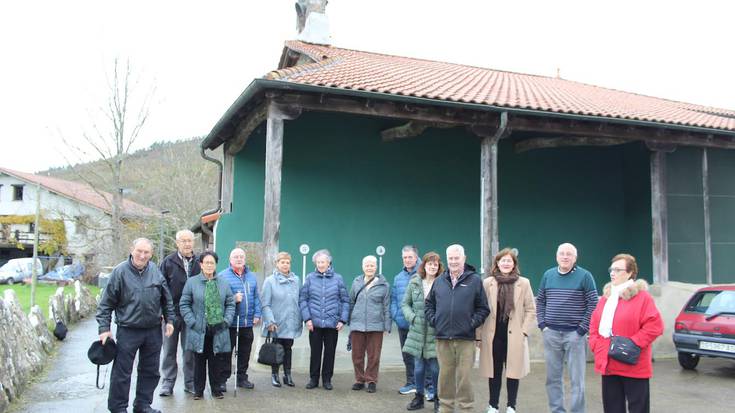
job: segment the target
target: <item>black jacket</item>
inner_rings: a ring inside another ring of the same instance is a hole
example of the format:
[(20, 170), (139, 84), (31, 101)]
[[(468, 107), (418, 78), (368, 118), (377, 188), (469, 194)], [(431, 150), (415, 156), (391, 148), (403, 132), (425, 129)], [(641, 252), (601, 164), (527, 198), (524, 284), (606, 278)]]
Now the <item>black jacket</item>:
[(176, 315), (180, 317), (179, 304), (183, 289), (188, 279), (197, 275), (201, 272), (199, 260), (196, 255), (193, 256), (188, 278), (185, 269), (184, 264), (177, 251), (163, 258), (159, 268), (167, 283), (172, 296)]
[(471, 265), (465, 265), (465, 270), (458, 280), (457, 284), (453, 288), (448, 269), (433, 284), (432, 288), (425, 302), (425, 316), (430, 325), (435, 328), (437, 339), (448, 339), (475, 340), (475, 329), (483, 324), (490, 312), (480, 277)]
[(159, 270), (153, 263), (149, 262), (146, 268), (141, 271), (135, 268), (130, 258), (115, 267), (103, 292), (97, 311), (96, 318), (99, 325), (99, 334), (110, 331), (110, 327), (112, 312), (115, 311), (115, 319), (118, 326), (133, 328), (145, 328), (160, 327), (162, 315), (168, 323), (173, 323), (175, 318), (172, 298), (166, 282)]

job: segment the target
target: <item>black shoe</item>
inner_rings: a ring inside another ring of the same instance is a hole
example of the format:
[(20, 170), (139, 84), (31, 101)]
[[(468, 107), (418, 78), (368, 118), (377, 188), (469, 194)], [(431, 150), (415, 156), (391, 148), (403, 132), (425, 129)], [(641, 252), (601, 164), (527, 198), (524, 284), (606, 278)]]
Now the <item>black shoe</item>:
[(308, 389), (313, 389), (317, 387), (318, 387), (318, 382), (314, 380), (311, 380), (306, 384), (305, 388)]
[(156, 409), (154, 409), (150, 406), (146, 406), (146, 407), (139, 408), (135, 408), (133, 409), (133, 413), (161, 413), (161, 411)]
[(212, 392), (212, 397), (216, 399), (222, 399), (224, 398), (224, 394), (222, 392), (214, 391), (216, 392)]
[(333, 387), (330, 381), (324, 381), (323, 384), (323, 388), (326, 390), (332, 390), (333, 388)]
[(283, 383), (286, 385), (290, 387), (294, 387), (295, 385), (292, 379), (292, 377), (290, 373), (284, 373), (283, 378)]
[(254, 384), (247, 379), (243, 379), (245, 380), (238, 380), (237, 385), (238, 387), (248, 389), (252, 389), (255, 387)]
[(199, 393), (193, 393), (193, 399), (195, 400), (199, 400), (203, 399), (203, 394)]
[(226, 384), (224, 383), (220, 385), (218, 385), (216, 390), (217, 392), (221, 392), (222, 393), (227, 392)]
[(159, 393), (159, 396), (164, 397), (168, 397), (172, 395), (172, 389), (168, 388), (162, 388)]
[(275, 387), (281, 387), (281, 383), (279, 380), (278, 374), (272, 374), (271, 380), (271, 384)]
[(367, 384), (367, 392), (370, 393), (375, 393), (376, 391), (376, 383), (372, 382)]
[(351, 389), (355, 391), (359, 391), (364, 389), (366, 384), (357, 382), (352, 385)]
[(413, 400), (411, 401), (407, 407), (408, 411), (423, 409), (424, 407), (424, 395), (420, 393), (416, 393)]

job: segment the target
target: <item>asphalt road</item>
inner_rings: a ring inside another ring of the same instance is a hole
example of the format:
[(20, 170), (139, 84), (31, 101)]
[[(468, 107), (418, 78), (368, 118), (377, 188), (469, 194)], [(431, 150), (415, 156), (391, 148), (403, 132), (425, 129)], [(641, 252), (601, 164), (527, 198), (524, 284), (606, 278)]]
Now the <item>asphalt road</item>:
[[(333, 382), (335, 387), (332, 392), (319, 388), (306, 391), (307, 370), (306, 363), (301, 360), (294, 376), (297, 386), (293, 388), (275, 388), (270, 385), (270, 373), (267, 367), (251, 364), (250, 379), (257, 385), (254, 390), (239, 390), (236, 398), (232, 392), (233, 380), (229, 383), (225, 399), (213, 400), (207, 393), (204, 400), (196, 401), (183, 392), (181, 381), (177, 382), (174, 395), (167, 398), (154, 397), (154, 406), (165, 412), (191, 413), (204, 411), (211, 412), (298, 412), (341, 413), (354, 411), (359, 413), (404, 411), (412, 396), (399, 395), (396, 390), (403, 384), (403, 370), (396, 364), (397, 356), (391, 346), (384, 346), (384, 359), (390, 361), (386, 367), (382, 365), (377, 394), (349, 390), (354, 379), (347, 360), (340, 360)], [(74, 327), (43, 375), (25, 391), (20, 401), (11, 407), (11, 413), (28, 412), (70, 413), (105, 412), (107, 391), (95, 389), (95, 368), (86, 357), (87, 348), (96, 335), (96, 324), (94, 320), (87, 320)], [(695, 411), (711, 413), (735, 411), (735, 361), (720, 359), (702, 359), (697, 371), (683, 371), (674, 359), (658, 359), (653, 367), (655, 376), (651, 381), (652, 412), (670, 413)], [(521, 380), (517, 412), (547, 412), (544, 363), (533, 363), (531, 375)], [(600, 379), (588, 363), (586, 396), (588, 413), (602, 412), (600, 397)], [(488, 392), (487, 381), (478, 375), (474, 385), (476, 412), (484, 412), (487, 404)], [(337, 358), (348, 358), (341, 351)], [(505, 403), (501, 396), (501, 406)]]

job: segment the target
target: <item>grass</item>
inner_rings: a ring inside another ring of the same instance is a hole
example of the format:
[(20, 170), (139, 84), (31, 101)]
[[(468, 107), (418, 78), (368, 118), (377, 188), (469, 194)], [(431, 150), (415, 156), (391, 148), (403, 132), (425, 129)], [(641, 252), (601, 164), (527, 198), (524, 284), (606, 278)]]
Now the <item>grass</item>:
[[(35, 302), (41, 309), (43, 316), (47, 319), (47, 323), (53, 327), (53, 325), (48, 318), (49, 297), (55, 293), (58, 287), (54, 284), (42, 284), (38, 283), (36, 287), (36, 293)], [(16, 284), (11, 286), (7, 285), (0, 286), (0, 297), (4, 294), (4, 290), (10, 289), (14, 290), (23, 311), (28, 314), (30, 310), (31, 286), (23, 284)], [(94, 298), (99, 293), (100, 288), (93, 285), (86, 285)], [(73, 294), (74, 290), (73, 283), (64, 287), (64, 294)]]

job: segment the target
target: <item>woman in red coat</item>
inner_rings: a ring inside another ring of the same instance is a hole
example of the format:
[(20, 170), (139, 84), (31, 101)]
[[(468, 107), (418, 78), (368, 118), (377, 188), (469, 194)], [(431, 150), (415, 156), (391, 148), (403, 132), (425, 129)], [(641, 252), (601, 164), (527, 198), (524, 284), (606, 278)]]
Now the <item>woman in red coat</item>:
[[(626, 413), (626, 400), (629, 413), (648, 413), (650, 409), (649, 380), (652, 375), (651, 346), (654, 340), (663, 333), (663, 324), (661, 316), (652, 298), (647, 291), (648, 285), (645, 280), (636, 280), (638, 270), (635, 258), (627, 254), (618, 254), (613, 259), (609, 271), (612, 282), (605, 286), (603, 295), (591, 317), (589, 343), (595, 359), (595, 371), (602, 375), (602, 396), (604, 413)], [(641, 350), (637, 364), (631, 365), (620, 362), (608, 356), (611, 335), (629, 337)]]

